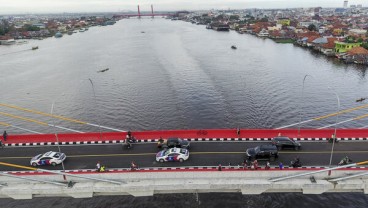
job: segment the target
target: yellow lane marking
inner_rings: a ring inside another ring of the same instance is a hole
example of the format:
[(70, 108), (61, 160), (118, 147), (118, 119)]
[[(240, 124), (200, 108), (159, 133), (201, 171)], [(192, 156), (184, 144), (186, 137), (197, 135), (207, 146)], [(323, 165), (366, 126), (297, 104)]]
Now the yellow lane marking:
[(344, 110), (334, 113), (333, 113), (319, 117), (312, 119), (315, 120), (319, 120), (330, 117), (335, 116), (346, 113), (357, 110), (361, 109), (366, 108), (368, 107), (368, 104), (360, 106), (357, 107)]
[(67, 118), (62, 116), (49, 114), (47, 113), (42, 112), (30, 109), (20, 107), (12, 105), (1, 103), (0, 102), (0, 106), (2, 106), (19, 110), (32, 113), (41, 115), (50, 117), (57, 118), (63, 120), (72, 122), (82, 124), (87, 124), (87, 122), (80, 121), (75, 119)]
[(352, 119), (354, 120), (358, 120), (363, 118), (368, 117), (368, 114), (364, 114), (366, 115), (359, 116), (355, 118)]
[(0, 125), (7, 126), (11, 126), (11, 125), (4, 122), (0, 122)]
[(36, 168), (25, 166), (13, 164), (10, 163), (0, 162), (0, 166), (1, 165), (13, 167), (25, 169), (32, 170), (37, 170), (37, 168)]
[(30, 122), (32, 122), (42, 125), (48, 126), (48, 124), (37, 120), (32, 119), (19, 116), (17, 116), (15, 115), (2, 112), (0, 112), (0, 115), (2, 115), (14, 118), (19, 119)]
[[(93, 157), (111, 157), (130, 156), (150, 156), (158, 154), (156, 153), (138, 153), (134, 154), (101, 154), (81, 155), (68, 155), (67, 158), (74, 158)], [(192, 152), (191, 155), (197, 155), (216, 154), (245, 154), (245, 152)], [(326, 151), (306, 152), (299, 152), (291, 151), (289, 152), (278, 152), (281, 154), (330, 154), (331, 152), (330, 151)], [(0, 157), (0, 159), (29, 159), (33, 157), (33, 156), (24, 156), (20, 157)], [(364, 151), (335, 151), (333, 152), (337, 154), (340, 153), (368, 153), (368, 150)]]

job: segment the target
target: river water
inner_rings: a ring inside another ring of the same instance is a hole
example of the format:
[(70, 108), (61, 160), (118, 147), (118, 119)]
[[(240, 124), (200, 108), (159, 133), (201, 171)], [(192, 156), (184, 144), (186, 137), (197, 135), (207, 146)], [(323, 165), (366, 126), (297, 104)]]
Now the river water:
[[(59, 115), (122, 130), (229, 128), (275, 128), (335, 112), (338, 108), (337, 95), (341, 103), (340, 109), (354, 108), (367, 103), (356, 102), (356, 98), (367, 97), (368, 86), (365, 67), (341, 64), (337, 61), (289, 44), (277, 44), (268, 39), (262, 39), (249, 35), (242, 35), (235, 32), (218, 32), (206, 29), (202, 26), (179, 21), (171, 21), (159, 18), (151, 19), (124, 19), (111, 26), (90, 28), (87, 32), (68, 35), (58, 39), (32, 40), (27, 44), (0, 47), (0, 98), (3, 103), (43, 112), (50, 113), (53, 105), (53, 113)], [(20, 201), (4, 199), (1, 207), (29, 207), (30, 205), (44, 207), (171, 207), (174, 200), (177, 207), (295, 207), (296, 203), (300, 207), (366, 207), (368, 198), (362, 194), (327, 194), (315, 196), (308, 196), (300, 194), (267, 194), (259, 196), (242, 196), (238, 194), (199, 194), (199, 203), (195, 194), (181, 194), (139, 198), (118, 196), (110, 197), (95, 197), (91, 199), (49, 198)], [(54, 123), (59, 126), (85, 132), (100, 130), (96, 126), (78, 124), (12, 108), (0, 106), (1, 121), (29, 130), (45, 133), (62, 132), (67, 130), (52, 128), (46, 125)], [(336, 117), (330, 117), (325, 119), (304, 123), (300, 128), (317, 128), (336, 123)], [(368, 125), (366, 118), (339, 124), (338, 128), (360, 128)], [(339, 116), (337, 121), (345, 121), (368, 113), (366, 107)], [(6, 127), (9, 133), (30, 133), (18, 128)], [(9, 114), (30, 118), (39, 122), (27, 121), (15, 118)], [(38, 45), (39, 50), (28, 50), (33, 46)], [(230, 45), (236, 45), (238, 50), (231, 50)], [(306, 75), (304, 90), (302, 94), (303, 79)], [(110, 70), (103, 72), (97, 72), (106, 68)], [(297, 124), (289, 128), (298, 128)]]

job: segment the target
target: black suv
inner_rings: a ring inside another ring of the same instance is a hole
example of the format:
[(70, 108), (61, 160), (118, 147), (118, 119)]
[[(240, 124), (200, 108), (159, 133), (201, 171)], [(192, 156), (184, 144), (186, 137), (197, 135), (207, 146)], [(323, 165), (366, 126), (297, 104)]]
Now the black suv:
[(278, 149), (278, 150), (285, 149), (292, 149), (299, 150), (301, 149), (301, 145), (300, 143), (293, 140), (288, 137), (276, 137), (272, 139), (272, 144), (276, 145)]
[(190, 145), (190, 143), (188, 141), (180, 139), (181, 138), (168, 138), (166, 142), (167, 143), (162, 144), (161, 147), (166, 148), (175, 148), (173, 147), (182, 148), (189, 149)]
[(247, 160), (248, 158), (249, 160), (256, 159), (269, 159), (274, 162), (275, 158), (278, 158), (278, 151), (276, 146), (274, 145), (261, 145), (254, 148), (248, 148), (246, 151)]

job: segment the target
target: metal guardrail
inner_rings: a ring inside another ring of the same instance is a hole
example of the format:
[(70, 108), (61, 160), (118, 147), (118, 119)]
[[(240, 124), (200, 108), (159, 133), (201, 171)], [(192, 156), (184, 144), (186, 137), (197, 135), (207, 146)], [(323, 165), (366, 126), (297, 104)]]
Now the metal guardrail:
[(366, 164), (368, 163), (368, 161), (364, 161), (364, 162), (353, 163), (351, 164), (340, 166), (335, 167), (331, 168), (327, 168), (322, 170), (315, 171), (304, 173), (294, 175), (283, 177), (276, 178), (268, 180), (271, 182), (276, 182), (288, 179), (290, 179), (303, 176), (312, 175), (318, 173), (330, 171), (344, 168), (356, 166)]

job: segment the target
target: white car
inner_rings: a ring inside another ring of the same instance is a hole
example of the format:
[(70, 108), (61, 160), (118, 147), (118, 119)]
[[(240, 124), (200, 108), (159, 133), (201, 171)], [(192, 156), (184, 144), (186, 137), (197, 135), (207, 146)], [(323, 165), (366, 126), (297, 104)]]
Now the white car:
[(38, 166), (50, 165), (55, 166), (62, 163), (66, 158), (66, 156), (64, 153), (49, 151), (50, 152), (45, 152), (47, 153), (37, 155), (31, 159), (30, 164), (35, 167)]
[(189, 157), (189, 152), (187, 149), (179, 148), (172, 148), (165, 150), (161, 151), (156, 154), (156, 161), (161, 163), (166, 162), (177, 161), (182, 162), (188, 159)]

